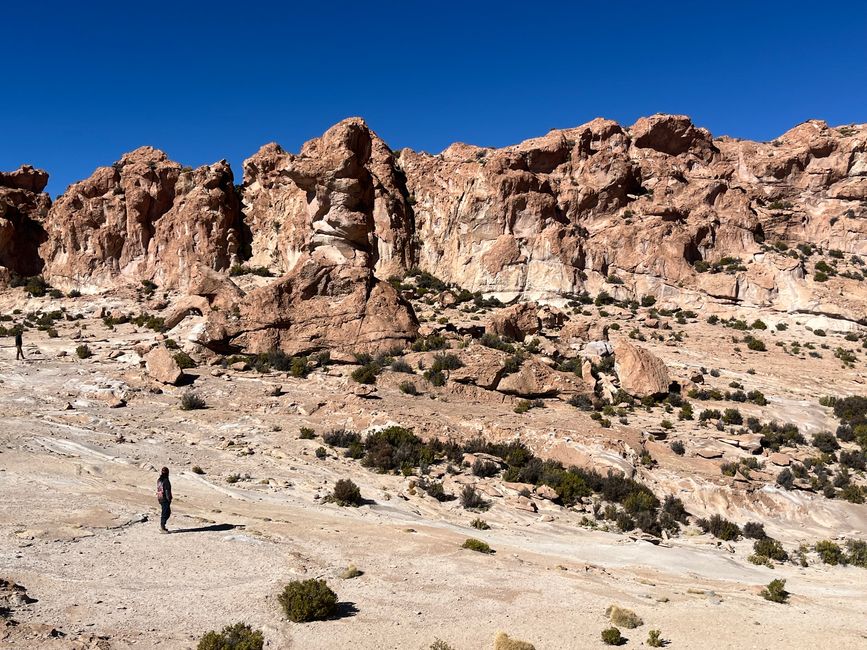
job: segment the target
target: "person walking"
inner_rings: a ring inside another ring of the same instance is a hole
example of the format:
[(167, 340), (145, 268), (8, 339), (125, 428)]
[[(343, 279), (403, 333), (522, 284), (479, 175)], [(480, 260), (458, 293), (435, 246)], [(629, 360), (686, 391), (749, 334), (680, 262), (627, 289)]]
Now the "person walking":
[(23, 351), (23, 330), (21, 326), (16, 326), (15, 331), (14, 339), (16, 350), (16, 360), (24, 360), (25, 358)]
[(169, 469), (166, 467), (162, 467), (159, 478), (157, 482), (157, 492), (156, 490), (157, 499), (161, 507), (160, 528), (160, 533), (169, 533), (168, 529), (166, 528), (166, 524), (171, 514), (171, 510), (170, 506), (172, 499), (172, 493), (171, 484), (169, 478)]

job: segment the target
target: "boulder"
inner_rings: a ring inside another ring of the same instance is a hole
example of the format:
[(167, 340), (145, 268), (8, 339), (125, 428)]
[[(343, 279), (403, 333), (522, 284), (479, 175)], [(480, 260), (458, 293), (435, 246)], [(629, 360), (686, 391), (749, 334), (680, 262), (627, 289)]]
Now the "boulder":
[(456, 382), (473, 384), (482, 388), (491, 390), (496, 389), (505, 372), (504, 363), (509, 356), (505, 353), (479, 344), (475, 344), (458, 351), (457, 355), (464, 366), (450, 371), (449, 379)]
[(535, 334), (540, 330), (541, 324), (539, 316), (539, 309), (536, 303), (529, 302), (527, 303), (520, 303), (498, 311), (492, 316), (486, 324), (486, 332), (515, 341), (522, 341), (529, 335)]
[(182, 370), (174, 358), (172, 352), (163, 346), (159, 346), (148, 352), (145, 358), (147, 374), (154, 379), (164, 384), (177, 385), (184, 374)]
[(667, 367), (660, 359), (647, 350), (632, 343), (625, 339), (619, 339), (615, 345), (615, 370), (622, 390), (635, 397), (639, 398), (668, 393), (671, 382)]
[(535, 358), (531, 357), (525, 360), (517, 372), (507, 375), (501, 379), (497, 387), (498, 391), (508, 394), (526, 398), (531, 398), (562, 395), (571, 395), (588, 392), (585, 384), (578, 378), (573, 375), (554, 370)]

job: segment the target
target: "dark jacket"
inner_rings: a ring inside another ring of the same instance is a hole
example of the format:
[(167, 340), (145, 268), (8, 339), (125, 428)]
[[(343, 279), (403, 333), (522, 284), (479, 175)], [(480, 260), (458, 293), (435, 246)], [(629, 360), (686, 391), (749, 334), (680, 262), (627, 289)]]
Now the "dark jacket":
[(171, 504), (172, 498), (172, 493), (171, 484), (168, 478), (159, 477), (157, 484), (157, 494), (159, 494), (159, 489), (162, 483), (163, 493), (163, 499), (158, 499), (161, 504), (164, 501)]
[(23, 343), (21, 331), (16, 331), (14, 339), (16, 348), (17, 347), (21, 347)]

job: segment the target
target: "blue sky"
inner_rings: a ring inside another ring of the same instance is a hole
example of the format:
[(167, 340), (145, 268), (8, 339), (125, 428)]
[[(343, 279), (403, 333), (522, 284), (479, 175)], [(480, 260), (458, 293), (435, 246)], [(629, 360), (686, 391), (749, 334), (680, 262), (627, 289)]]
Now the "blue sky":
[(242, 161), (266, 142), (277, 141), (291, 151), (344, 117), (360, 114), (392, 146), (438, 151), (455, 140), (498, 147), (604, 115), (628, 125), (640, 116), (660, 112), (685, 113), (714, 133), (768, 141), (804, 119), (819, 118), (835, 124), (867, 121), (867, 2), (711, 2), (693, 1), (523, 2), (342, 2), (183, 2), (170, 3), (68, 2), (7, 3), (2, 10), (3, 37), (0, 41), (0, 171), (30, 163), (49, 170), (52, 196), (139, 145), (148, 144), (165, 150), (173, 160), (193, 166), (227, 158), (240, 179)]

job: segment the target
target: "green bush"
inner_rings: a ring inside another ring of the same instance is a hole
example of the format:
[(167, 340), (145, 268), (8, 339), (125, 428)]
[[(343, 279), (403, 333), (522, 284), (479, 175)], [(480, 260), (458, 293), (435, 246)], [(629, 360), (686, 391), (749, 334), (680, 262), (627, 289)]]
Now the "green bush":
[(671, 442), (670, 445), (671, 450), (676, 454), (681, 456), (685, 454), (685, 447), (682, 441), (677, 440)]
[(610, 645), (618, 646), (624, 643), (625, 641), (621, 634), (619, 629), (615, 627), (609, 627), (611, 628), (604, 629), (601, 634), (601, 639), (605, 644)]
[(299, 430), (299, 439), (315, 439), (316, 435), (313, 429), (308, 427), (301, 427)]
[(314, 453), (317, 458), (321, 460), (326, 458), (327, 456), (327, 450), (323, 447), (319, 446), (321, 447), (317, 447)]
[(467, 549), (486, 554), (491, 554), (495, 552), (488, 544), (480, 540), (473, 538), (467, 538), (461, 547)]
[(358, 507), (364, 503), (360, 490), (354, 482), (348, 479), (338, 479), (329, 498), (330, 501), (340, 506)]
[(287, 618), (292, 621), (298, 623), (328, 619), (336, 614), (338, 601), (336, 593), (328, 587), (327, 583), (321, 579), (311, 579), (307, 580), (290, 582), (278, 596), (278, 600)]
[(814, 435), (812, 442), (813, 446), (824, 453), (832, 453), (841, 448), (835, 436), (829, 432), (819, 432)]
[(181, 398), (180, 408), (184, 411), (206, 409), (206, 404), (205, 400), (192, 391), (188, 391), (183, 394)]
[(355, 381), (362, 384), (375, 384), (378, 375), (382, 369), (379, 365), (374, 362), (370, 362), (354, 370), (351, 374), (351, 378)]
[(414, 396), (418, 395), (418, 390), (415, 384), (411, 381), (404, 381), (399, 384), (399, 390), (403, 393), (409, 395)]
[(769, 537), (765, 537), (754, 542), (753, 550), (755, 554), (764, 557), (781, 562), (787, 561), (789, 557), (787, 552), (783, 548), (779, 541)]
[(264, 643), (264, 638), (261, 631), (255, 630), (248, 625), (243, 623), (236, 624), (224, 627), (221, 632), (211, 631), (205, 634), (200, 640), (197, 646), (197, 650), (262, 650)]
[(175, 361), (182, 370), (197, 367), (195, 362), (186, 352), (180, 351), (172, 355)]
[(490, 502), (486, 501), (471, 485), (465, 485), (460, 495), (461, 504), (465, 509), (482, 511), (487, 510), (490, 506)]
[(777, 603), (786, 603), (789, 597), (789, 593), (785, 589), (785, 585), (786, 581), (783, 579), (774, 579), (759, 593), (762, 597), (769, 601)]
[(490, 530), (490, 525), (486, 521), (480, 518), (475, 518), (470, 522), (470, 526), (476, 529), (481, 530)]
[(732, 541), (737, 539), (741, 533), (740, 529), (737, 525), (730, 521), (725, 519), (719, 515), (714, 515), (708, 519), (699, 519), (697, 522), (698, 526), (705, 532), (710, 534), (724, 541)]
[(77, 346), (75, 351), (76, 355), (79, 359), (86, 359), (94, 356), (88, 345), (83, 344), (78, 346)]
[(846, 564), (846, 557), (841, 547), (835, 543), (829, 540), (823, 540), (815, 544), (815, 550), (825, 564), (833, 565)]
[(650, 629), (648, 637), (646, 644), (650, 647), (664, 647), (666, 641), (662, 638), (660, 630), (656, 629)]
[(863, 568), (867, 568), (867, 542), (860, 540), (847, 540), (846, 544), (847, 552), (847, 562), (855, 566)]

